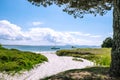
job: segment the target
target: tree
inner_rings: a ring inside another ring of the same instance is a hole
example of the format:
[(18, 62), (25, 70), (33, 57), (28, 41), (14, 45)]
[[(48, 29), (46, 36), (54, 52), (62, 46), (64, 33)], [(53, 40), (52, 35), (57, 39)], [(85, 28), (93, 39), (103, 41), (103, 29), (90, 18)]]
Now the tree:
[(100, 46), (103, 48), (112, 48), (112, 43), (113, 41), (111, 37), (107, 37), (103, 42), (104, 43)]
[(37, 6), (41, 6), (41, 5), (45, 7), (49, 6), (53, 4), (55, 4), (59, 6), (63, 6), (62, 5), (66, 7), (62, 10), (65, 12), (69, 14), (74, 16), (75, 18), (77, 17), (84, 18), (82, 17), (86, 14), (92, 14), (96, 16), (98, 14), (102, 15), (106, 14), (107, 11), (111, 10), (112, 6), (113, 8), (113, 41), (111, 57), (112, 58), (109, 72), (109, 75), (115, 77), (120, 77), (120, 0), (28, 0), (28, 1)]

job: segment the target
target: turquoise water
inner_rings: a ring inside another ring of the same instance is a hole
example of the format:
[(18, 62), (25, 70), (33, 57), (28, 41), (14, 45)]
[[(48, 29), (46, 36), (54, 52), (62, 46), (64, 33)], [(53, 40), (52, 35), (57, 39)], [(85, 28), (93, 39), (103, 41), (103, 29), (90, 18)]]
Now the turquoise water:
[[(13, 49), (18, 49), (24, 51), (31, 51), (35, 52), (48, 51), (55, 51), (60, 49), (50, 49), (54, 46), (33, 46), (19, 45), (4, 45), (3, 47), (10, 49), (15, 48)], [(72, 46), (68, 45), (64, 46), (56, 46), (56, 48), (65, 49), (72, 49)], [(99, 46), (74, 46), (77, 48), (99, 48)]]

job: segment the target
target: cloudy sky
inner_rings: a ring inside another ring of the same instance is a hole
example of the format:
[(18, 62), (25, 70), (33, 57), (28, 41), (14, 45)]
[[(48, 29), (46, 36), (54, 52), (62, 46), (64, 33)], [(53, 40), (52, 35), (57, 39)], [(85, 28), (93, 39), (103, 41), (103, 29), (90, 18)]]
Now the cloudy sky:
[(60, 8), (54, 5), (46, 8), (42, 7), (43, 6), (39, 7), (33, 5), (26, 0), (12, 0), (12, 3), (11, 0), (2, 0), (0, 3), (0, 42), (1, 44), (24, 45), (55, 45), (53, 44), (62, 45), (101, 45), (102, 41), (107, 37), (112, 36), (112, 11), (110, 11), (104, 16), (99, 16), (95, 17), (92, 15), (85, 15), (84, 18), (80, 19), (81, 18), (74, 19), (74, 17), (64, 12), (62, 12), (62, 8)]

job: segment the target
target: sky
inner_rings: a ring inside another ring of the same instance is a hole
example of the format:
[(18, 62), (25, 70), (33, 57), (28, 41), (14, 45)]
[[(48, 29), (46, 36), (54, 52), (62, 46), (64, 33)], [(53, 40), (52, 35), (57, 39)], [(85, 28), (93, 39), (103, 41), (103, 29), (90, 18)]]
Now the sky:
[(0, 3), (0, 42), (1, 44), (12, 45), (55, 45), (93, 45), (100, 46), (105, 38), (111, 36), (112, 36), (113, 31), (112, 28), (112, 11), (109, 11), (106, 15), (102, 16), (97, 15), (95, 18), (93, 15), (88, 14), (83, 17), (85, 18), (79, 18), (75, 19), (72, 15), (69, 15), (61, 10), (64, 8), (53, 5), (51, 6), (46, 8), (41, 6), (39, 7), (33, 5), (26, 0), (2, 0)]

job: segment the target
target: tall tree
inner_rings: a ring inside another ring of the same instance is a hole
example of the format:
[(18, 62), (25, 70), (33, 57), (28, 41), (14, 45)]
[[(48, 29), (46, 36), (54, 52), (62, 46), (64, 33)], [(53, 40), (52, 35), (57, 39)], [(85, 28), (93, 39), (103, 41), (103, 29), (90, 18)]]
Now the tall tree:
[(95, 17), (97, 14), (104, 15), (108, 12), (106, 11), (108, 11), (112, 9), (113, 6), (113, 34), (114, 32), (113, 37), (113, 43), (111, 57), (112, 58), (109, 72), (110, 76), (116, 77), (120, 77), (120, 0), (28, 0), (28, 1), (37, 6), (42, 6), (46, 7), (51, 5), (54, 4), (58, 5), (59, 6), (64, 6), (66, 7), (62, 10), (65, 12), (69, 14), (74, 16), (76, 19), (77, 17), (84, 18), (82, 17), (86, 14), (93, 14)]
[(100, 46), (103, 48), (111, 48), (112, 46), (113, 41), (111, 37), (107, 37), (103, 42), (104, 43)]
[(112, 51), (111, 58), (112, 58), (111, 62), (110, 71), (109, 72), (110, 76), (120, 77), (120, 0), (114, 0), (113, 4), (114, 8), (113, 13), (113, 42)]

